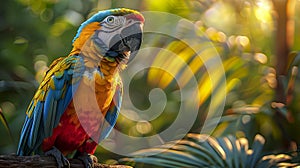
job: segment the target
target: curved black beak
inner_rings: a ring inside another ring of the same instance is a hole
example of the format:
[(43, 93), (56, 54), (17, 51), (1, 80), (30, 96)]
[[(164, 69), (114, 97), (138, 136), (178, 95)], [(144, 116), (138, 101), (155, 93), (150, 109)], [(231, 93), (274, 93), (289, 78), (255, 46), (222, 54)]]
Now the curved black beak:
[[(112, 57), (118, 57), (122, 59), (126, 58), (130, 56), (131, 60), (136, 55), (138, 50), (140, 49), (142, 41), (142, 29), (140, 24), (139, 23), (135, 23), (123, 29), (120, 34), (116, 35), (112, 38), (110, 42), (110, 46), (109, 50), (106, 55)], [(128, 55), (128, 54), (130, 50), (130, 55)]]
[(129, 47), (132, 54), (137, 52), (140, 48), (142, 41), (142, 29), (140, 24), (134, 24), (122, 30), (121, 35), (123, 38), (123, 42)]

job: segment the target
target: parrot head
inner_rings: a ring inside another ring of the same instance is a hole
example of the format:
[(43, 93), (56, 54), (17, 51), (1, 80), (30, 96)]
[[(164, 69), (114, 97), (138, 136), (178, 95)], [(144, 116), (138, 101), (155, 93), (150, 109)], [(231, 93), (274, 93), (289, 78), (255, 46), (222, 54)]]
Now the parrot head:
[(100, 59), (104, 58), (110, 61), (121, 61), (125, 59), (127, 60), (131, 57), (135, 56), (141, 45), (142, 39), (142, 32), (144, 21), (143, 15), (134, 10), (123, 8), (117, 8), (98, 12), (91, 17), (86, 21), (82, 23), (78, 30), (76, 35), (73, 40), (73, 49), (71, 53), (72, 54), (80, 52), (84, 53), (83, 49), (84, 50), (93, 50), (86, 53), (96, 52)]

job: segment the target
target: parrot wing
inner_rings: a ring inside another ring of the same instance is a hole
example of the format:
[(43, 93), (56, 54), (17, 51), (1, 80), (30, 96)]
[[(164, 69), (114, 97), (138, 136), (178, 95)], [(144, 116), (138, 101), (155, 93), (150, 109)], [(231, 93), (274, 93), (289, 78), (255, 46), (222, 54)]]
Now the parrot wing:
[(60, 118), (66, 109), (73, 97), (73, 95), (77, 88), (81, 80), (84, 69), (85, 69), (82, 57), (74, 55), (75, 56), (69, 56), (65, 58), (59, 58), (54, 61), (50, 66), (32, 100), (26, 112), (27, 115), (22, 130), (17, 153), (19, 155), (31, 155), (36, 152), (38, 148), (41, 144), (44, 138), (51, 136), (53, 129), (58, 125)]
[(122, 102), (123, 88), (122, 82), (119, 78), (118, 84), (117, 82), (116, 90), (114, 95), (113, 100), (110, 105), (110, 107), (105, 116), (105, 121), (104, 121), (102, 126), (101, 127), (101, 132), (98, 143), (99, 142), (108, 137), (114, 126), (118, 117), (121, 107)]

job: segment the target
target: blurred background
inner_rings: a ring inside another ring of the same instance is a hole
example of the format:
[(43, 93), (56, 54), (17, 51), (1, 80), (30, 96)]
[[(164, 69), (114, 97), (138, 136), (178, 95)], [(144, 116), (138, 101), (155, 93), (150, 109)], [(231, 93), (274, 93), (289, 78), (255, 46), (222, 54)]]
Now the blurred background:
[[(136, 108), (144, 110), (150, 107), (149, 94), (153, 88), (159, 88), (164, 91), (167, 102), (160, 116), (151, 121), (134, 121), (121, 115), (115, 128), (128, 135), (139, 137), (153, 135), (166, 129), (175, 119), (178, 114), (180, 105), (180, 88), (177, 82), (171, 74), (176, 74), (178, 78), (184, 85), (188, 85), (190, 79), (196, 79), (199, 89), (195, 91), (199, 94), (198, 113), (197, 118), (189, 132), (198, 133), (202, 130), (204, 120), (214, 122), (214, 115), (207, 113), (212, 103), (217, 109), (222, 107), (221, 101), (225, 101), (225, 106), (222, 110), (222, 118), (212, 133), (213, 136), (218, 137), (230, 134), (239, 137), (246, 137), (250, 142), (257, 133), (265, 137), (266, 141), (264, 152), (282, 152), (295, 151), (300, 143), (300, 95), (300, 75), (298, 67), (300, 63), (300, 56), (298, 52), (300, 48), (300, 10), (300, 0), (281, 1), (275, 0), (173, 0), (166, 1), (156, 0), (30, 0), (11, 0), (1, 2), (0, 11), (0, 107), (7, 121), (12, 135), (10, 137), (4, 124), (0, 123), (0, 154), (15, 153), (21, 128), (25, 117), (25, 111), (49, 64), (56, 58), (67, 55), (71, 49), (71, 43), (79, 25), (90, 16), (97, 11), (110, 8), (123, 7), (135, 9), (139, 11), (158, 11), (171, 13), (191, 21), (194, 34), (189, 37), (182, 36), (190, 32), (191, 27), (182, 19), (173, 27), (168, 27), (168, 19), (158, 19), (154, 22), (146, 21), (145, 28), (154, 26), (163, 30), (174, 31), (177, 38), (154, 34), (145, 34), (142, 48), (149, 47), (163, 48), (177, 55), (173, 57), (162, 51), (148, 53), (152, 64), (163, 66), (165, 70), (149, 68), (137, 73), (130, 82), (129, 88), (130, 100)], [(99, 147), (96, 154), (101, 162), (115, 163), (118, 158), (123, 157)], [(224, 68), (226, 80), (219, 77), (219, 83), (213, 84), (208, 73), (208, 69), (214, 69), (218, 74), (218, 68)], [(209, 68), (205, 65), (216, 57), (215, 52), (210, 52), (208, 45), (216, 49), (224, 67), (218, 67), (212, 62)], [(218, 90), (225, 86), (226, 97), (218, 97)], [(194, 46), (189, 46), (184, 42), (187, 38), (193, 42)], [(138, 117), (137, 111), (130, 111), (130, 117)], [(192, 69), (193, 75), (186, 73), (187, 68)], [(179, 60), (184, 60), (185, 66), (179, 64)], [(211, 96), (213, 92), (217, 95), (213, 100)], [(113, 138), (110, 143), (114, 148)], [(121, 146), (125, 149), (131, 146)], [(205, 59), (198, 58), (205, 55)]]

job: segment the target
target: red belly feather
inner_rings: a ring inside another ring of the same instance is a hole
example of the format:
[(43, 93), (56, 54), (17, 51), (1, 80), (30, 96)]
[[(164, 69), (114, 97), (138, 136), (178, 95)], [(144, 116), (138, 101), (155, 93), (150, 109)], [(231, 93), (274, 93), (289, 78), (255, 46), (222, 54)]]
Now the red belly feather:
[(57, 127), (53, 129), (53, 135), (43, 140), (42, 149), (44, 152), (49, 150), (54, 146), (57, 148), (65, 155), (72, 153), (74, 150), (78, 150), (80, 152), (86, 152), (92, 154), (94, 153), (97, 147), (97, 143), (90, 139), (90, 136), (89, 136), (81, 125), (78, 118), (74, 108), (72, 104), (74, 103), (72, 101), (69, 106), (65, 112), (63, 114)]

